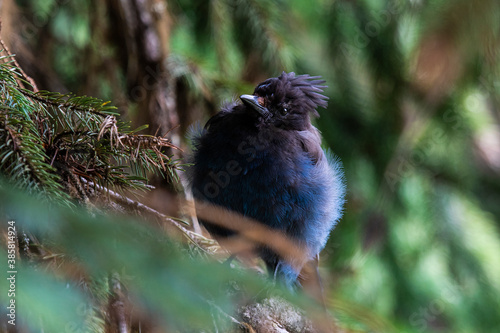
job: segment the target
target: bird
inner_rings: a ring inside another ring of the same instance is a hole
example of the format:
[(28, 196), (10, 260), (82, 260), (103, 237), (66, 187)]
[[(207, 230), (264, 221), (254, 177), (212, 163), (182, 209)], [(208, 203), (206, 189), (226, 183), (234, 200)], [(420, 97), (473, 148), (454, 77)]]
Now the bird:
[[(239, 99), (224, 105), (219, 112), (210, 118), (204, 127), (192, 134), (191, 141), (193, 149), (189, 174), (191, 191), (196, 202), (207, 202), (249, 218), (286, 237), (302, 248), (306, 261), (315, 260), (324, 247), (331, 232), (343, 214), (345, 183), (342, 163), (330, 151), (322, 149), (320, 132), (311, 124), (311, 118), (318, 117), (317, 107), (327, 108), (327, 97), (323, 95), (326, 83), (321, 77), (282, 72), (279, 76), (267, 79), (256, 86), (252, 95), (241, 95)], [(271, 276), (293, 290), (301, 286), (298, 278), (304, 262), (296, 263), (263, 243), (258, 249), (257, 254), (264, 262)], [(201, 223), (215, 239), (229, 239), (237, 234), (236, 230), (200, 219)]]

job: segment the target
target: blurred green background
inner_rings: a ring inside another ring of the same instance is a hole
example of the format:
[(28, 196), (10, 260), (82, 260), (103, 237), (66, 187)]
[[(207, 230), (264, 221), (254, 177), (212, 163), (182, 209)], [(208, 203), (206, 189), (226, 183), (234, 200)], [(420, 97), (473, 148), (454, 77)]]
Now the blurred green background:
[[(215, 113), (223, 102), (252, 91), (256, 83), (285, 71), (323, 76), (328, 85), (329, 106), (314, 123), (323, 133), (325, 147), (329, 147), (343, 160), (347, 182), (347, 200), (345, 214), (322, 254), (321, 269), (330, 303), (344, 328), (362, 332), (495, 332), (500, 326), (500, 45), (500, 2), (496, 0), (370, 0), (320, 1), (300, 0), (283, 1), (251, 0), (169, 1), (69, 0), (3, 0), (1, 9), (2, 36), (26, 73), (34, 79), (40, 89), (89, 95), (113, 102), (123, 117), (139, 126), (148, 122), (150, 133), (167, 134), (180, 147), (186, 147), (186, 134), (190, 125)], [(178, 217), (180, 208), (172, 186), (156, 181), (163, 193), (145, 196), (145, 202), (170, 215)]]

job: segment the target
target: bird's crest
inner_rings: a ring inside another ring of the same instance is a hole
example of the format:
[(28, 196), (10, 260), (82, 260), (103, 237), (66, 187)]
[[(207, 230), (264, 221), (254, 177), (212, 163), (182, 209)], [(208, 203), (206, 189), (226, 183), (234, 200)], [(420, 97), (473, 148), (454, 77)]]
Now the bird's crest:
[(324, 85), (325, 81), (319, 76), (297, 75), (293, 72), (287, 73), (283, 72), (280, 76), (268, 79), (257, 86), (254, 93), (259, 96), (266, 96), (274, 94), (273, 99), (277, 101), (291, 101), (300, 109), (312, 113), (317, 116), (317, 107), (326, 108), (328, 98), (322, 94), (326, 86)]

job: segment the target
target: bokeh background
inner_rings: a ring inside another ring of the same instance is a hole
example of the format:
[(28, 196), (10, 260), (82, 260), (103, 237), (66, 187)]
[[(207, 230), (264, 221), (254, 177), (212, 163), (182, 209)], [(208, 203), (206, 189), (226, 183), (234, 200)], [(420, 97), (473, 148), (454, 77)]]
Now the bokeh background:
[[(344, 216), (322, 254), (321, 269), (330, 306), (344, 328), (359, 332), (495, 332), (500, 326), (500, 3), (496, 0), (346, 0), (340, 1), (196, 0), (2, 0), (1, 5), (2, 37), (25, 71), (41, 89), (87, 95), (112, 101), (124, 119), (138, 126), (149, 123), (149, 134), (165, 135), (187, 152), (186, 134), (193, 123), (205, 121), (218, 110), (223, 102), (252, 91), (256, 83), (285, 71), (322, 76), (328, 83), (329, 106), (314, 123), (323, 132), (324, 144), (343, 160), (347, 183), (347, 202)], [(158, 189), (141, 200), (170, 216), (180, 216), (179, 186), (155, 179)]]

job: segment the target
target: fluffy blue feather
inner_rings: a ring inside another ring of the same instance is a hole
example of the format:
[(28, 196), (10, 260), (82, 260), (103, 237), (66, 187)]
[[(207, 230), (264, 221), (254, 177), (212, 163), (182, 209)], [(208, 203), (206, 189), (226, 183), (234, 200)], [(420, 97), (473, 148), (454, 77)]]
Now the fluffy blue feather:
[[(317, 115), (316, 107), (326, 107), (326, 97), (321, 94), (325, 86), (319, 78), (306, 75), (297, 76), (293, 73), (283, 73), (280, 77), (268, 79), (256, 87), (253, 96), (247, 95), (242, 96), (243, 104), (231, 103), (208, 121), (204, 129), (197, 132), (192, 139), (194, 150), (190, 175), (194, 197), (229, 209), (256, 220), (270, 227), (281, 231), (307, 250), (306, 256), (311, 259), (317, 256), (325, 245), (330, 233), (342, 215), (345, 189), (343, 172), (340, 161), (322, 150), (320, 132), (310, 124), (310, 114)], [(289, 286), (295, 285), (300, 269), (266, 247), (262, 247), (260, 255), (273, 275), (282, 280)], [(216, 237), (231, 237), (233, 231), (202, 221), (209, 231)]]

